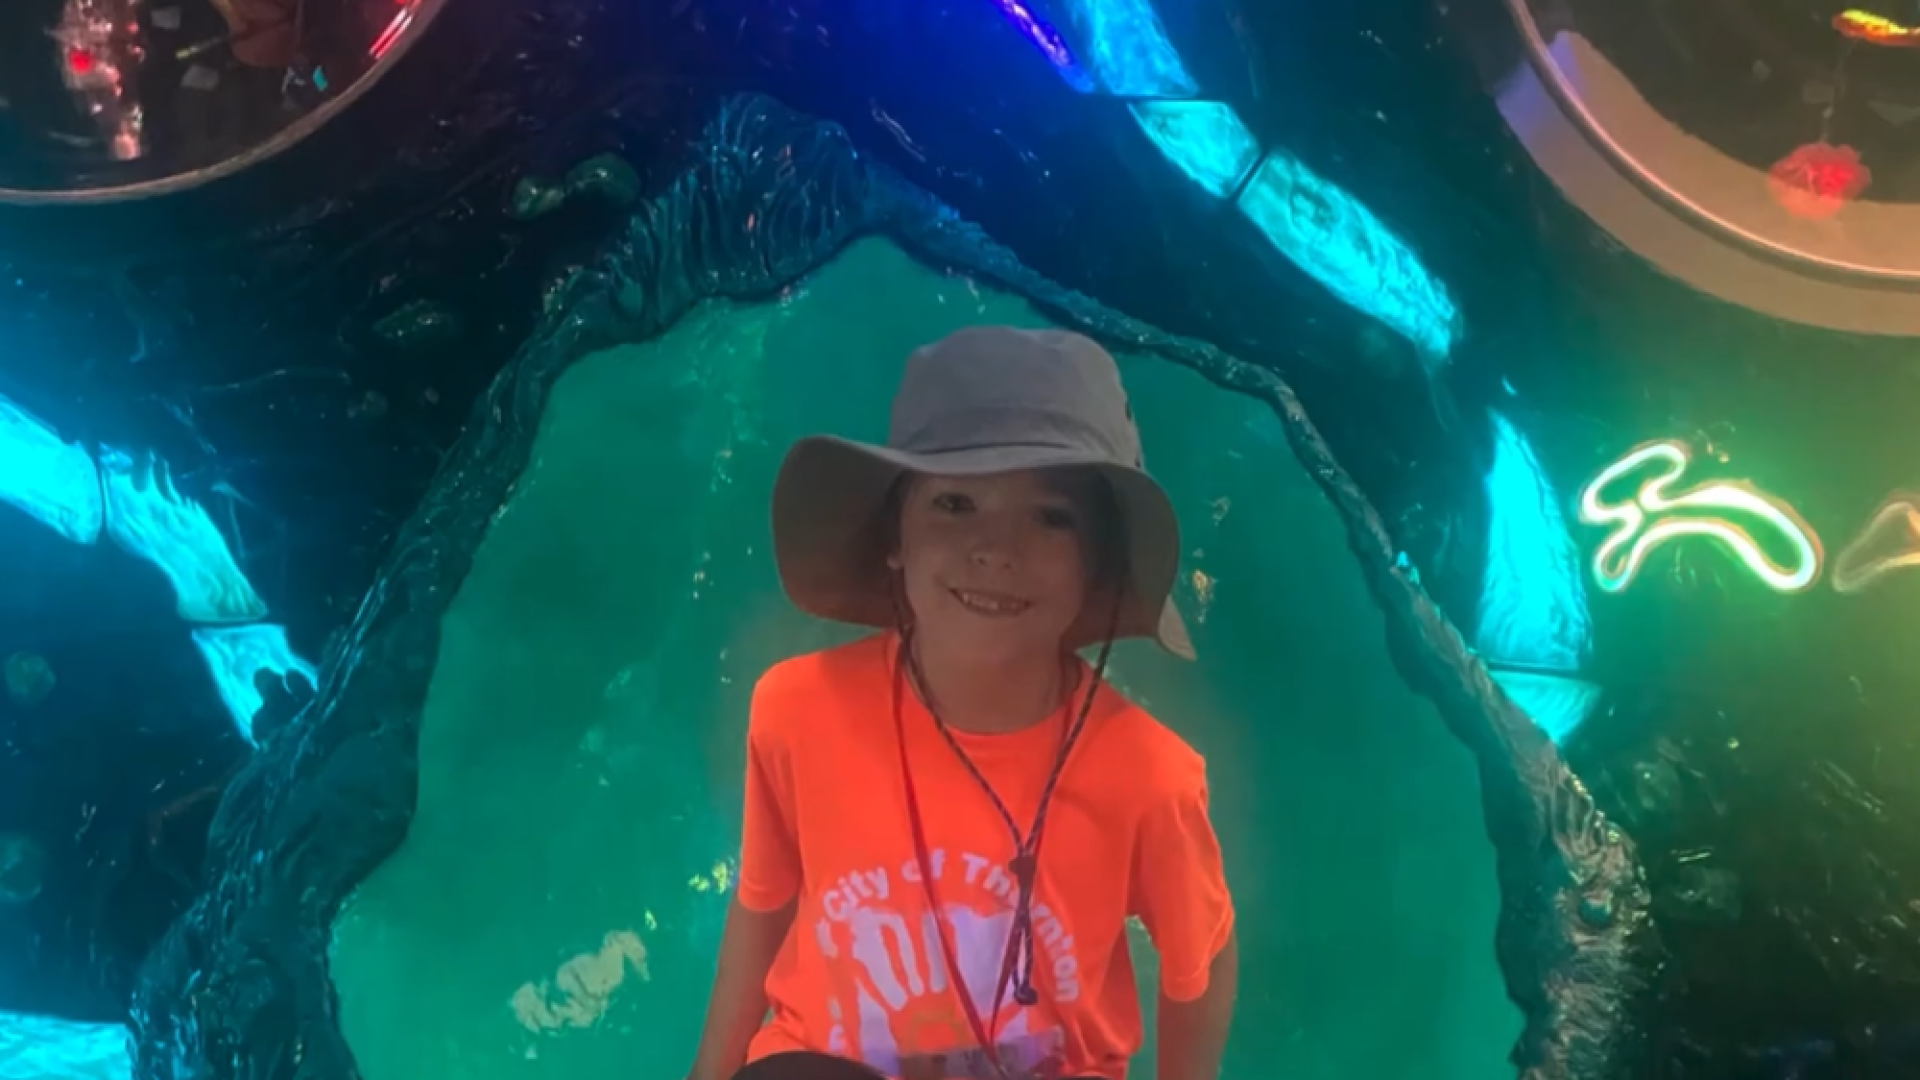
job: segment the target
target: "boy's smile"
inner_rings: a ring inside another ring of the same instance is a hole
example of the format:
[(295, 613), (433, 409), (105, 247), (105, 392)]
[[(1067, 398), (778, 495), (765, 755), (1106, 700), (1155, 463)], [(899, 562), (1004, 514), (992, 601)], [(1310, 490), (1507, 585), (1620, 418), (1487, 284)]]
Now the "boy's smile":
[(975, 614), (994, 619), (1017, 617), (1030, 609), (1032, 605), (1024, 599), (1003, 594), (971, 589), (950, 589), (950, 594), (966, 609)]
[(910, 480), (900, 507), (898, 544), (889, 562), (902, 573), (907, 601), (923, 646), (938, 649), (942, 658), (975, 670), (1055, 663), (1065, 634), (1077, 621), (1089, 589), (1091, 476), (1074, 470), (1023, 470), (1005, 473), (965, 477), (918, 476)]

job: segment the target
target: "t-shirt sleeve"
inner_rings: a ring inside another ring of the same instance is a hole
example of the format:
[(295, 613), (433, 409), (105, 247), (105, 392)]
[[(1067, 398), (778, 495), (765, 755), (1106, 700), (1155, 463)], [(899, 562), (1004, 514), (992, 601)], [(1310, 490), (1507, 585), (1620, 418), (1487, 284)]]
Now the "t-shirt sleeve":
[(793, 793), (792, 763), (779, 694), (770, 686), (771, 674), (757, 684), (750, 704), (743, 806), (743, 825), (738, 892), (739, 901), (750, 910), (768, 912), (781, 908), (797, 895), (801, 879)]
[(1159, 957), (1161, 990), (1171, 1000), (1184, 1002), (1199, 998), (1208, 986), (1211, 965), (1225, 945), (1233, 929), (1234, 911), (1224, 875), (1220, 847), (1208, 813), (1208, 792), (1203, 765), (1197, 759), (1191, 773), (1160, 794), (1142, 818), (1133, 864), (1132, 907), (1150, 934)]

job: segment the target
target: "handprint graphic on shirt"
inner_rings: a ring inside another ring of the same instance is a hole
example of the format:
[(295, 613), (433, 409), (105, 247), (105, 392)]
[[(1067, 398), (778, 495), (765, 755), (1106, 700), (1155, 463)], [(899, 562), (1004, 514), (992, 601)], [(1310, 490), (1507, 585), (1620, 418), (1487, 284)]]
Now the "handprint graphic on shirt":
[(941, 922), (946, 923), (957, 962), (980, 1019), (992, 1029), (997, 1053), (1014, 1077), (1044, 1075), (1044, 1063), (1057, 1059), (1062, 1034), (1051, 1024), (1036, 1032), (1039, 1011), (1015, 1006), (1004, 993), (999, 1023), (994, 1023), (993, 1002), (1013, 917), (1007, 910), (985, 916), (959, 904), (943, 904), (941, 921), (926, 912), (914, 919), (878, 905), (863, 905), (842, 921), (823, 920), (819, 925), (819, 948), (848, 976), (839, 980), (842, 999), (830, 1004), (842, 1021), (841, 1036), (860, 1059), (880, 1071), (904, 1078), (997, 1077), (977, 1050), (977, 1040), (954, 992), (939, 934)]

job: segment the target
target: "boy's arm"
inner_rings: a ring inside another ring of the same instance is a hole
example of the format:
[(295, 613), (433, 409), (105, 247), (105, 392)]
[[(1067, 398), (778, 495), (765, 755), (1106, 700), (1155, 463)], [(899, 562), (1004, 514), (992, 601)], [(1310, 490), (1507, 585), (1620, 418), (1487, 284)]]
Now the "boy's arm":
[(1210, 966), (1206, 988), (1192, 1001), (1175, 1001), (1161, 990), (1157, 1014), (1157, 1077), (1161, 1080), (1215, 1080), (1218, 1076), (1234, 1006), (1238, 968), (1237, 943), (1230, 931), (1226, 944)]
[(736, 895), (730, 902), (721, 943), (718, 967), (695, 1060), (688, 1080), (727, 1080), (743, 1066), (751, 1041), (764, 1022), (769, 1007), (764, 983), (793, 921), (797, 900), (771, 912), (757, 912), (746, 907)]
[(765, 985), (795, 917), (801, 880), (801, 866), (794, 814), (792, 763), (787, 743), (779, 729), (780, 697), (771, 673), (755, 687), (749, 718), (740, 866), (723, 931), (717, 971), (690, 1080), (727, 1080), (744, 1065), (750, 1043), (765, 1021), (769, 1005)]
[(1196, 755), (1184, 775), (1163, 785), (1142, 819), (1133, 868), (1133, 907), (1151, 935), (1161, 966), (1157, 1035), (1159, 1080), (1217, 1080), (1237, 989), (1238, 963), (1233, 907), (1225, 879), (1218, 841), (1209, 817), (1204, 764)]

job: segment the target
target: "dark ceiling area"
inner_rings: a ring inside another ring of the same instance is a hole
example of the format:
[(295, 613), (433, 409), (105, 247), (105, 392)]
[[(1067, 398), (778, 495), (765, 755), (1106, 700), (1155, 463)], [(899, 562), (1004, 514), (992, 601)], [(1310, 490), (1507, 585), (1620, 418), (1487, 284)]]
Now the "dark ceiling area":
[[(1344, 5), (1163, 3), (1192, 66), (1266, 143), (1286, 146), (1375, 210), (1452, 290), (1466, 332), (1438, 370), (1238, 231), (1147, 147), (1116, 102), (1075, 96), (991, 0), (455, 0), (391, 79), (292, 149), (203, 188), (140, 201), (0, 206), (0, 393), (81, 443), (149, 446), (183, 488), (218, 501), (300, 653), (326, 656), (489, 383), (523, 344), (564, 280), (590, 262), (633, 205), (677, 177), (722, 96), (750, 89), (846, 127), (856, 146), (975, 222), (1037, 272), (1159, 328), (1200, 339), (1285, 376), (1457, 625), (1471, 626), (1480, 597), (1495, 406), (1529, 431), (1546, 470), (1568, 498), (1609, 463), (1648, 439), (1677, 438), (1784, 497), (1824, 533), (1829, 560), (1888, 493), (1920, 486), (1920, 374), (1914, 341), (1790, 325), (1704, 295), (1646, 265), (1566, 201), (1504, 124), (1481, 73), (1521, 57), (1501, 0), (1380, 0)], [(1920, 1018), (1920, 746), (1912, 582), (1860, 596), (1772, 594), (1711, 552), (1667, 562), (1631, 593), (1596, 600), (1593, 677), (1609, 691), (1601, 714), (1561, 748), (1598, 802), (1638, 842), (1665, 941), (1640, 1078), (1912, 1076), (1920, 1065), (1891, 1049)], [(7, 519), (0, 534), (29, 573), (0, 586), (0, 654), (30, 649), (88, 691), (10, 737), (0, 770), (60, 769), (36, 791), (64, 804), (144, 788), (79, 858), (106, 859), (145, 838), (158, 811), (185, 837), (249, 749), (190, 733), (223, 728), (167, 603), (100, 552), (59, 544)], [(1727, 150), (1809, 139), (1800, 91), (1732, 92), (1717, 72), (1776, 47), (1780, 71), (1839, 63), (1842, 50), (1802, 13), (1749, 12), (1750, 25), (1700, 39), (1718, 53), (1684, 69), (1652, 39), (1734, 25), (1737, 12), (1669, 28), (1669, 4), (1616, 3), (1606, 21), (1704, 124), (1728, 123)], [(190, 881), (121, 877), (93, 889), (89, 919), (142, 941), (191, 895)], [(68, 979), (41, 999), (0, 977), (0, 1007), (111, 1018), (131, 970)], [(1920, 103), (1911, 50), (1852, 59), (1859, 93)], [(95, 754), (77, 714), (124, 716), (144, 741), (136, 759)], [(1846, 118), (1904, 164), (1914, 152), (1883, 113)], [(1705, 80), (1724, 96), (1703, 106), (1686, 88)]]

